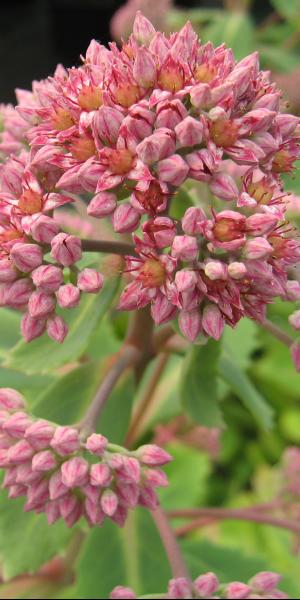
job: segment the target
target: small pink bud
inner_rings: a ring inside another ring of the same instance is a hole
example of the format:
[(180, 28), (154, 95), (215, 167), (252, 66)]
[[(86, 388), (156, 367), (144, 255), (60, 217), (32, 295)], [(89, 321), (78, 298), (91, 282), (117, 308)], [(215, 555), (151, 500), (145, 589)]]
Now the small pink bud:
[(140, 447), (135, 453), (138, 459), (144, 464), (150, 466), (161, 466), (169, 463), (172, 459), (171, 455), (169, 454), (163, 449), (156, 445), (151, 444), (147, 444)]
[(89, 204), (87, 208), (87, 213), (91, 216), (98, 218), (102, 218), (107, 216), (113, 213), (117, 206), (117, 197), (115, 194), (108, 192), (100, 192), (93, 197)]
[(25, 400), (23, 396), (18, 392), (12, 388), (8, 388), (0, 387), (0, 408), (8, 410), (12, 410), (25, 407)]
[(55, 523), (60, 517), (59, 503), (57, 502), (51, 501), (46, 504), (45, 509), (46, 516), (48, 524), (51, 525)]
[(23, 279), (19, 279), (12, 283), (8, 287), (5, 291), (4, 300), (5, 298), (5, 304), (14, 308), (17, 307), (21, 307), (24, 305), (26, 305), (33, 290), (32, 284), (30, 280), (25, 278)]
[[(83, 504), (78, 499), (72, 511), (66, 516), (64, 518), (67, 527), (72, 528), (76, 522), (78, 522), (81, 517), (83, 513)], [(63, 504), (63, 499), (59, 502)], [(60, 508), (62, 514), (62, 508)]]
[(253, 590), (260, 593), (265, 594), (274, 590), (282, 579), (281, 575), (273, 572), (269, 572), (261, 572), (256, 575), (251, 579), (250, 584)]
[(267, 233), (271, 231), (276, 225), (278, 221), (277, 217), (271, 214), (266, 213), (257, 213), (252, 215), (246, 219), (246, 229), (254, 235), (262, 235)]
[(220, 585), (218, 580), (215, 574), (211, 572), (202, 575), (197, 578), (194, 582), (194, 586), (201, 599), (202, 598), (209, 598), (216, 593)]
[(63, 484), (62, 480), (62, 476), (60, 471), (58, 471), (53, 474), (49, 480), (49, 492), (51, 501), (56, 500), (66, 495), (69, 491), (69, 489)]
[(70, 494), (66, 494), (63, 498), (60, 499), (59, 504), (61, 516), (65, 519), (76, 509), (78, 501), (76, 497)]
[(100, 501), (101, 507), (105, 515), (109, 517), (113, 516), (117, 509), (118, 505), (118, 498), (116, 494), (112, 491), (110, 490), (105, 490), (102, 495)]
[(37, 319), (41, 318), (46, 317), (51, 314), (54, 310), (56, 305), (55, 298), (43, 291), (36, 291), (31, 294), (28, 303), (28, 309), (30, 317)]
[(75, 457), (63, 463), (62, 468), (61, 466), (62, 480), (63, 484), (70, 488), (84, 486), (88, 481), (88, 477), (89, 465), (87, 461), (80, 457)]
[(196, 309), (191, 311), (180, 311), (178, 321), (180, 330), (182, 333), (189, 341), (194, 342), (200, 333), (201, 331), (201, 316), (199, 311), (200, 310)]
[(156, 494), (154, 490), (151, 486), (147, 485), (145, 485), (141, 488), (139, 498), (139, 504), (151, 510), (155, 510), (157, 508), (158, 504), (158, 500)]
[(265, 238), (261, 237), (256, 238), (251, 240), (247, 240), (244, 247), (244, 253), (247, 259), (251, 260), (255, 260), (266, 257), (272, 253), (273, 248)]
[(88, 483), (84, 486), (81, 487), (82, 491), (87, 499), (89, 499), (92, 503), (96, 505), (98, 503), (100, 496), (100, 489)]
[(76, 307), (79, 303), (80, 299), (80, 292), (79, 288), (74, 285), (70, 283), (61, 286), (56, 293), (58, 303), (61, 308), (72, 308)]
[(12, 437), (19, 439), (23, 437), (26, 429), (32, 422), (27, 413), (19, 411), (9, 417), (5, 422), (2, 427), (3, 431), (4, 431)]
[(54, 219), (45, 215), (41, 215), (33, 224), (31, 228), (31, 235), (34, 240), (42, 244), (49, 244), (55, 235), (56, 236), (59, 232), (59, 227), (58, 223), (56, 223)]
[(42, 250), (38, 245), (34, 244), (20, 243), (16, 243), (11, 250), (10, 255), (14, 263), (19, 270), (25, 273), (29, 272), (41, 265), (43, 258)]
[(16, 485), (11, 486), (8, 495), (9, 499), (15, 499), (21, 496), (22, 496), (26, 495), (27, 491), (27, 487), (20, 484), (16, 484)]
[(227, 265), (221, 261), (213, 260), (206, 263), (204, 271), (205, 271), (205, 275), (212, 281), (217, 280), (226, 280), (227, 278)]
[(209, 184), (209, 186), (213, 194), (219, 198), (230, 201), (238, 198), (239, 192), (236, 184), (234, 180), (231, 176), (224, 173), (217, 173)]
[(139, 483), (141, 475), (141, 471), (140, 464), (138, 460), (132, 457), (124, 456), (123, 459), (123, 465), (119, 470), (117, 474), (119, 481), (126, 483)]
[(189, 167), (182, 157), (178, 154), (174, 154), (168, 158), (161, 160), (158, 164), (158, 173), (159, 179), (164, 182), (168, 183), (174, 186), (180, 186), (184, 181), (188, 175)]
[(156, 78), (156, 65), (152, 55), (147, 48), (143, 47), (137, 49), (135, 56), (135, 61), (133, 67), (133, 75), (136, 82), (141, 86), (145, 88), (148, 88), (154, 85)]
[(238, 599), (244, 599), (249, 597), (249, 593), (251, 592), (251, 588), (247, 585), (243, 583), (237, 582), (233, 582), (229, 584), (228, 584), (225, 589), (225, 593), (226, 597), (233, 600)]
[(56, 261), (64, 266), (70, 266), (80, 260), (82, 255), (81, 246), (81, 242), (79, 238), (73, 235), (62, 233), (60, 233), (54, 237), (51, 242), (51, 255)]
[(16, 483), (17, 483), (17, 471), (18, 467), (12, 467), (6, 472), (3, 481), (3, 488), (7, 489), (8, 488), (12, 485)]
[(0, 468), (2, 468), (4, 469), (10, 466), (10, 462), (8, 458), (8, 449), (4, 448), (1, 448), (0, 451)]
[(106, 449), (108, 442), (107, 438), (103, 435), (94, 433), (94, 434), (90, 435), (87, 440), (86, 443), (86, 447), (88, 451), (94, 454), (102, 457)]
[(39, 452), (33, 457), (32, 462), (32, 470), (35, 471), (41, 472), (45, 471), (49, 471), (53, 469), (57, 466), (57, 462), (52, 452), (48, 450), (44, 450)]
[(80, 272), (78, 276), (77, 285), (80, 290), (84, 292), (91, 293), (98, 293), (102, 289), (104, 281), (103, 275), (94, 269), (89, 268), (85, 268)]
[(222, 334), (224, 326), (224, 320), (220, 311), (218, 307), (214, 304), (210, 304), (204, 307), (202, 318), (202, 326), (205, 333), (209, 336), (216, 340), (219, 340)]
[(150, 469), (144, 469), (143, 471), (143, 475), (145, 479), (145, 480), (150, 486), (155, 488), (158, 487), (167, 487), (168, 485), (168, 480), (167, 476), (164, 471), (154, 468), (153, 469), (149, 468)]
[(112, 222), (114, 230), (118, 233), (132, 232), (138, 227), (140, 219), (140, 214), (128, 203), (123, 203), (117, 207), (113, 215)]
[(37, 452), (50, 446), (50, 442), (54, 434), (55, 428), (47, 420), (39, 419), (32, 424), (26, 429), (25, 434), (25, 438)]
[(63, 273), (61, 269), (53, 265), (42, 265), (33, 271), (31, 275), (33, 282), (36, 287), (41, 289), (47, 292), (55, 292), (60, 286), (63, 282)]
[(152, 135), (148, 136), (137, 146), (136, 151), (137, 155), (142, 161), (148, 165), (153, 164), (173, 154), (175, 150), (175, 141), (173, 133), (168, 129), (162, 128), (156, 130)]
[(46, 323), (45, 319), (39, 319), (33, 318), (27, 313), (25, 313), (22, 318), (21, 323), (21, 331), (22, 335), (27, 343), (41, 336), (45, 332), (46, 328)]
[(0, 260), (0, 283), (10, 283), (16, 280), (18, 275), (17, 276), (17, 271), (13, 263), (10, 259), (6, 259), (4, 258)]
[(247, 269), (244, 263), (238, 262), (233, 262), (228, 265), (228, 275), (234, 279), (241, 279), (246, 276), (247, 270)]
[(300, 300), (300, 284), (299, 282), (295, 280), (290, 280), (292, 281), (287, 281), (286, 286), (286, 295), (288, 300), (292, 301), (296, 301)]
[(102, 524), (105, 517), (105, 516), (103, 512), (99, 506), (93, 502), (88, 498), (86, 498), (84, 506), (85, 506), (85, 511), (88, 521), (93, 525), (100, 525)]
[(190, 93), (190, 97), (192, 105), (197, 108), (204, 107), (206, 107), (211, 100), (210, 89), (209, 85), (205, 83), (199, 83), (193, 87)]
[(149, 238), (150, 242), (154, 242), (157, 248), (163, 248), (167, 247), (171, 245), (174, 239), (176, 232), (176, 226), (173, 220), (167, 217), (157, 217), (152, 220), (150, 219), (146, 221), (143, 225), (143, 230), (145, 237)]
[(203, 229), (203, 225), (206, 221), (206, 217), (204, 212), (199, 206), (198, 208), (194, 207), (189, 207), (185, 213), (182, 220), (182, 227), (184, 232), (189, 235), (195, 235), (201, 233)]
[(197, 275), (195, 271), (187, 269), (182, 269), (176, 272), (175, 279), (176, 286), (178, 291), (182, 293), (183, 292), (194, 289), (197, 283)]
[(191, 585), (187, 579), (183, 577), (178, 578), (169, 580), (167, 598), (170, 599), (188, 599), (192, 597)]
[(56, 429), (53, 437), (50, 444), (52, 448), (62, 456), (66, 456), (75, 452), (80, 449), (80, 445), (79, 436), (77, 430), (67, 426), (58, 426)]
[(150, 21), (139, 11), (137, 11), (133, 25), (133, 35), (137, 42), (147, 47), (150, 43), (156, 32), (154, 27)]
[[(96, 139), (99, 139), (100, 143), (114, 145), (118, 138), (119, 132), (124, 116), (120, 111), (115, 108), (104, 106), (94, 114), (93, 123), (93, 132)], [(112, 196), (114, 195), (110, 194)]]
[(23, 463), (16, 467), (17, 471), (16, 475), (16, 479), (17, 483), (20, 483), (25, 485), (29, 485), (35, 482), (40, 481), (43, 475), (40, 472), (36, 471), (36, 472), (32, 470), (32, 465), (31, 461), (29, 462)]
[(196, 259), (199, 251), (198, 247), (197, 238), (187, 235), (175, 236), (172, 246), (172, 256), (183, 261), (192, 261)]
[(290, 324), (297, 330), (300, 330), (300, 310), (298, 310), (296, 311), (290, 315), (288, 319)]
[(137, 598), (134, 592), (131, 588), (120, 586), (116, 586), (112, 591), (110, 595), (110, 599), (113, 600), (134, 600)]
[(175, 130), (177, 141), (180, 147), (191, 147), (201, 143), (203, 135), (203, 126), (201, 122), (190, 116), (188, 116), (175, 127)]
[(110, 469), (108, 465), (104, 463), (99, 463), (91, 465), (90, 477), (91, 485), (94, 486), (105, 487), (110, 484), (112, 478)]
[(132, 509), (136, 507), (139, 499), (139, 493), (140, 491), (138, 485), (131, 483), (127, 483), (119, 482), (119, 487), (118, 485), (117, 491), (119, 499), (123, 506), (127, 507)]
[(68, 333), (68, 327), (63, 318), (58, 315), (55, 315), (47, 320), (47, 332), (49, 337), (55, 341), (59, 343), (63, 342)]
[(22, 439), (13, 446), (9, 448), (7, 455), (9, 462), (16, 465), (24, 463), (28, 461), (32, 457), (34, 453), (33, 449), (27, 441)]
[(176, 313), (176, 308), (167, 298), (167, 297), (162, 294), (160, 294), (153, 303), (151, 307), (151, 314), (154, 321), (156, 325), (162, 324), (168, 321), (174, 317)]

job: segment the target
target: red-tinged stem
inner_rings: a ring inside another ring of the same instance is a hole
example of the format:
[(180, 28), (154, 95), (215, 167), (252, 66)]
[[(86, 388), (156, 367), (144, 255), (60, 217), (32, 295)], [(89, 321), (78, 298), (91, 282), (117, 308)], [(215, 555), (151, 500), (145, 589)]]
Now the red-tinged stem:
[(152, 516), (159, 533), (163, 545), (166, 553), (173, 576), (175, 578), (183, 577), (189, 579), (190, 577), (177, 540), (174, 531), (171, 526), (168, 517), (162, 508), (158, 507), (156, 510), (152, 511)]
[(100, 240), (91, 240), (81, 239), (82, 250), (88, 252), (97, 252), (115, 254), (123, 256), (128, 255), (135, 256), (134, 246), (131, 244), (123, 242), (112, 241)]
[(263, 328), (273, 335), (275, 337), (285, 345), (289, 347), (294, 343), (294, 339), (283, 331), (281, 328), (267, 319), (265, 319), (261, 324)]
[(238, 520), (255, 522), (264, 525), (268, 525), (289, 530), (296, 534), (300, 534), (300, 523), (296, 523), (288, 519), (276, 517), (269, 514), (264, 514), (251, 508), (247, 509), (213, 508), (207, 508), (170, 511), (168, 514), (170, 518), (184, 518), (193, 519), (193, 521), (187, 525), (179, 528), (176, 532), (178, 535), (182, 535), (199, 527), (203, 526), (203, 518), (211, 518), (211, 520)]

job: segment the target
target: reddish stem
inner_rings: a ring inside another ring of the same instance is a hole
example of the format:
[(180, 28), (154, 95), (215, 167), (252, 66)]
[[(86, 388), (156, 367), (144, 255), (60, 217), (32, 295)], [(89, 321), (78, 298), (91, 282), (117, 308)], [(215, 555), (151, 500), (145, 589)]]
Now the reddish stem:
[(175, 578), (183, 577), (189, 579), (190, 577), (186, 566), (178, 543), (174, 531), (170, 525), (168, 517), (160, 506), (156, 510), (152, 511), (152, 516), (159, 533), (162, 542), (168, 559), (173, 576)]

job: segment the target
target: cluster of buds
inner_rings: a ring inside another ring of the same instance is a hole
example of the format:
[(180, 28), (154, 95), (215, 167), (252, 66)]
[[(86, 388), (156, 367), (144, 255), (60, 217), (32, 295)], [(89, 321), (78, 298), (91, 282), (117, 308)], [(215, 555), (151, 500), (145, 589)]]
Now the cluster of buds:
[(49, 525), (62, 518), (70, 528), (83, 516), (91, 526), (101, 525), (107, 517), (120, 526), (124, 525), (129, 510), (139, 505), (152, 510), (157, 507), (156, 487), (167, 486), (167, 477), (160, 467), (171, 460), (170, 455), (156, 445), (145, 445), (132, 452), (112, 444), (101, 434), (92, 434), (86, 439), (82, 441), (78, 429), (67, 426), (59, 426), (42, 419), (34, 419), (26, 412), (24, 398), (15, 390), (8, 388), (0, 388), (0, 465), (5, 471), (3, 487), (7, 489), (9, 498), (26, 497), (24, 511), (45, 512)]
[[(246, 584), (239, 582), (232, 582), (228, 584), (221, 585), (217, 577), (213, 572), (210, 572), (199, 576), (193, 583), (185, 578), (178, 578), (170, 580), (167, 593), (158, 597), (169, 599), (211, 599), (215, 598), (236, 599), (280, 599), (289, 598), (286, 594), (279, 591), (277, 587), (282, 577), (275, 572), (261, 572), (257, 574)], [(117, 586), (111, 593), (110, 598), (115, 600), (120, 599), (136, 599), (137, 597), (132, 589), (120, 586)]]
[[(300, 126), (298, 117), (281, 112), (281, 95), (267, 72), (260, 70), (257, 52), (236, 63), (231, 50), (222, 45), (214, 49), (211, 43), (202, 45), (189, 22), (180, 31), (167, 37), (155, 29), (151, 22), (138, 11), (133, 26), (133, 33), (120, 49), (113, 43), (109, 49), (92, 40), (80, 67), (67, 70), (59, 66), (52, 78), (34, 83), (32, 92), (18, 91), (17, 115), (27, 124), (25, 136), (30, 149), (23, 161), (23, 170), (27, 188), (21, 192), (15, 180), (15, 170), (2, 178), (0, 202), (0, 221), (5, 229), (0, 238), (13, 235), (20, 222), (30, 236), (39, 244), (41, 237), (53, 236), (53, 253), (57, 261), (64, 254), (56, 249), (57, 233), (53, 232), (48, 211), (72, 200), (68, 193), (92, 194), (87, 210), (90, 216), (110, 219), (115, 233), (132, 233), (136, 256), (128, 256), (126, 272), (133, 278), (120, 296), (120, 310), (133, 310), (149, 305), (156, 325), (177, 318), (183, 335), (193, 342), (199, 334), (219, 339), (225, 324), (233, 326), (244, 316), (260, 321), (264, 319), (267, 305), (277, 297), (284, 299), (300, 299), (300, 285), (288, 279), (290, 270), (300, 259), (300, 245), (285, 216), (288, 197), (284, 192), (281, 174), (291, 172), (295, 161), (300, 155), (299, 142)], [(196, 188), (204, 184), (208, 186), (211, 200), (202, 206), (200, 197), (179, 219), (172, 218), (172, 199), (187, 180), (194, 180)], [(39, 187), (37, 194), (30, 185), (33, 177)], [(6, 185), (10, 186), (10, 198), (6, 198)]]

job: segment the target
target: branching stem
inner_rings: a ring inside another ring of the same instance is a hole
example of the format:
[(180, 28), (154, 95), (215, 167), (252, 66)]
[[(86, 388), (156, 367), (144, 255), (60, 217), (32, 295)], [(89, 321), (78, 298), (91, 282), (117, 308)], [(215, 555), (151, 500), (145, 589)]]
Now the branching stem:
[(173, 529), (166, 514), (160, 506), (152, 512), (153, 519), (157, 528), (166, 553), (174, 579), (175, 578), (183, 577), (190, 579), (189, 574)]

